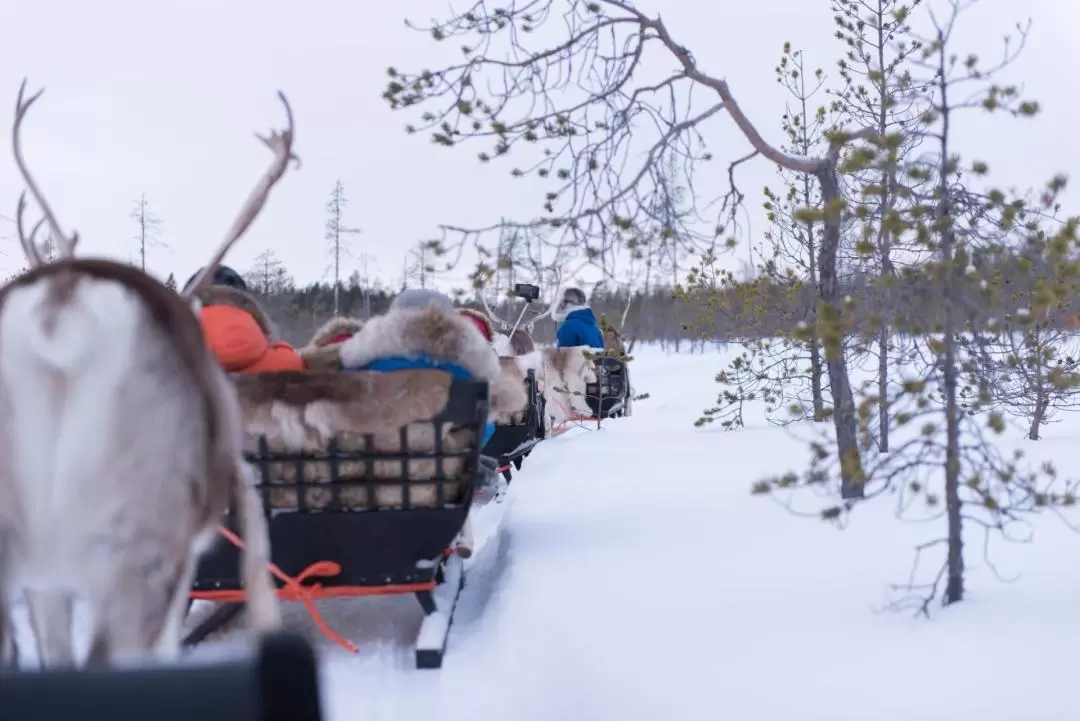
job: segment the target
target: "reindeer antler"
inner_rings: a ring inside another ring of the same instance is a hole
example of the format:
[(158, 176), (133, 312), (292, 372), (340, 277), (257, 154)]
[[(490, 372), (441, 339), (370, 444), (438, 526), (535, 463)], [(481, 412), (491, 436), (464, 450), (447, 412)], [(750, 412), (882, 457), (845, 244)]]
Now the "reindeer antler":
[(628, 317), (634, 298), (634, 290), (632, 285), (628, 284), (627, 287), (628, 299), (621, 316), (619, 328), (620, 330), (626, 327)]
[(45, 218), (39, 219), (27, 237), (24, 226), (24, 216), (26, 208), (26, 193), (24, 190), (20, 195), (17, 206), (15, 222), (20, 243), (31, 267), (37, 267), (43, 265), (45, 261), (36, 242), (37, 233), (45, 222)]
[[(21, 127), (29, 108), (44, 94), (44, 87), (26, 99), (25, 97), (27, 82), (25, 77), (21, 83), (17, 99), (12, 134), (13, 152), (17, 168), (31, 194), (43, 213), (43, 218), (33, 229), (27, 238), (20, 227), (20, 240), (31, 264), (41, 265), (44, 261), (34, 239), (38, 230), (43, 222), (47, 222), (53, 238), (57, 245), (57, 251), (60, 257), (65, 258), (73, 257), (75, 247), (78, 241), (78, 233), (74, 232), (68, 237), (62, 230), (52, 209), (34, 178), (29, 171), (22, 152)], [(19, 203), (20, 215), (25, 207), (25, 192)]]
[(284, 174), (291, 160), (295, 160), (298, 168), (301, 160), (292, 152), (294, 137), (294, 121), (292, 109), (284, 93), (279, 91), (278, 96), (285, 108), (287, 119), (287, 128), (282, 131), (272, 131), (268, 138), (256, 133), (256, 137), (274, 152), (274, 159), (269, 168), (260, 179), (245, 203), (224, 240), (219, 246), (210, 260), (192, 283), (180, 294), (186, 298), (196, 297), (209, 280), (224, 257), (231, 248), (247, 230), (264, 206), (271, 190)]
[(544, 311), (531, 319), (527, 325), (527, 329), (531, 332), (536, 322), (543, 318), (551, 315), (560, 303), (562, 287), (562, 272), (561, 268), (553, 266), (552, 271), (555, 276), (556, 283), (552, 301)]
[(506, 321), (505, 319), (498, 315), (496, 313), (489, 305), (485, 295), (482, 292), (477, 294), (480, 296), (481, 303), (488, 317), (492, 319), (492, 321), (497, 321), (501, 326), (501, 330), (509, 329), (511, 324)]

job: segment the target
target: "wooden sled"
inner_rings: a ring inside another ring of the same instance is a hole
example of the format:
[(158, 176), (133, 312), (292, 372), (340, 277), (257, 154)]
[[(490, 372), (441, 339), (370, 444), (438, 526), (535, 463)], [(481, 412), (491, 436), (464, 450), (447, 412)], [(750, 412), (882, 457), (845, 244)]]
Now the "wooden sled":
[[(488, 416), (488, 383), (456, 380), (439, 370), (386, 372), (265, 373), (236, 377), (250, 446), (246, 457), (256, 470), (258, 487), (268, 514), (273, 566), (280, 570), (279, 597), (304, 602), (315, 615), (313, 600), (329, 598), (413, 593), (426, 613), (416, 641), (416, 663), (419, 668), (440, 668), (456, 602), (464, 581), (462, 559), (450, 550), (467, 518), (474, 492), (486, 472), (480, 461), (479, 440)], [(239, 555), (235, 544), (222, 540), (205, 557), (198, 570), (191, 597), (225, 603), (188, 634), (184, 643), (195, 644), (232, 619), (242, 609), (243, 593), (238, 574)]]
[(545, 436), (545, 428), (543, 420), (544, 401), (533, 368), (526, 372), (525, 384), (528, 400), (528, 405), (525, 412), (513, 418), (512, 423), (496, 424), (495, 431), (482, 450), (483, 455), (492, 459), (497, 471), (501, 472), (507, 483), (512, 479), (511, 467), (520, 471), (524, 460)]
[(597, 382), (586, 385), (586, 402), (593, 414), (594, 418), (609, 418), (629, 416), (632, 408), (631, 388), (627, 363), (609, 355), (601, 355), (595, 359)]

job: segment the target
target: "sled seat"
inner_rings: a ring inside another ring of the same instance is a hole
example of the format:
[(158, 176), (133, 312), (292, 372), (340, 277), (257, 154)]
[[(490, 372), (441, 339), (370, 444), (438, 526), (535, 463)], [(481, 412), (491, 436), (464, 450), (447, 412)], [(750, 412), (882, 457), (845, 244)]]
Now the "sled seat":
[[(429, 616), (439, 610), (433, 593), (456, 556), (447, 553), (465, 523), (475, 490), (487, 472), (480, 462), (480, 443), (488, 417), (488, 383), (456, 379), (440, 370), (405, 370), (401, 371), (297, 372), (238, 375), (234, 378), (244, 416), (246, 458), (255, 470), (256, 484), (268, 516), (272, 563), (290, 578), (307, 578), (315, 565), (326, 561), (337, 565), (337, 573), (309, 579), (320, 584), (320, 596), (356, 596), (415, 592)], [(240, 590), (237, 548), (220, 540), (200, 563), (191, 597), (212, 600), (223, 591)], [(462, 580), (459, 567), (454, 568), (453, 604)]]
[(599, 355), (595, 359), (597, 382), (586, 385), (586, 402), (595, 416), (601, 418), (607, 418), (623, 415), (626, 410), (630, 395), (629, 375), (627, 363), (610, 355)]
[(248, 374), (234, 378), (244, 415), (246, 453), (257, 472), (266, 505), (272, 509), (305, 511), (422, 508), (440, 507), (466, 502), (467, 475), (475, 469), (476, 441), (486, 422), (487, 384), (453, 379), (449, 374), (434, 370)]

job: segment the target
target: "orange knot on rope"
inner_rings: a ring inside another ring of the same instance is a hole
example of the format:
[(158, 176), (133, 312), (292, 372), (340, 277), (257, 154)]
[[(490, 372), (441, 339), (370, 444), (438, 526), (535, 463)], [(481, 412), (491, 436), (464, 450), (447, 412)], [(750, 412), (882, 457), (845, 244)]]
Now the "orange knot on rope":
[[(357, 647), (335, 631), (325, 620), (314, 604), (315, 600), (335, 595), (363, 595), (358, 593), (344, 593), (349, 587), (325, 589), (319, 584), (304, 585), (304, 582), (314, 578), (331, 578), (341, 573), (341, 565), (330, 561), (318, 561), (306, 567), (295, 577), (290, 577), (275, 564), (269, 563), (269, 571), (286, 586), (277, 590), (277, 597), (282, 600), (302, 602), (317, 626), (327, 638), (353, 653), (360, 652)], [(221, 602), (242, 603), (246, 601), (246, 591), (235, 590), (191, 592), (191, 598)], [(241, 551), (246, 546), (240, 537), (224, 526), (218, 526), (218, 532)], [(339, 593), (328, 593), (332, 590)]]

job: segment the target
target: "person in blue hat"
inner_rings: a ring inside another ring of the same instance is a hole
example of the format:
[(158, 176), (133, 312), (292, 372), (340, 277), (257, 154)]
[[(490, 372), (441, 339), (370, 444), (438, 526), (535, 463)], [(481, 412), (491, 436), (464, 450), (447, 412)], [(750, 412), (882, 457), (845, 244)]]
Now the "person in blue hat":
[(584, 292), (578, 288), (567, 288), (552, 316), (559, 325), (556, 332), (556, 347), (575, 347), (586, 346), (600, 349), (604, 349), (604, 338), (593, 310), (589, 306)]

